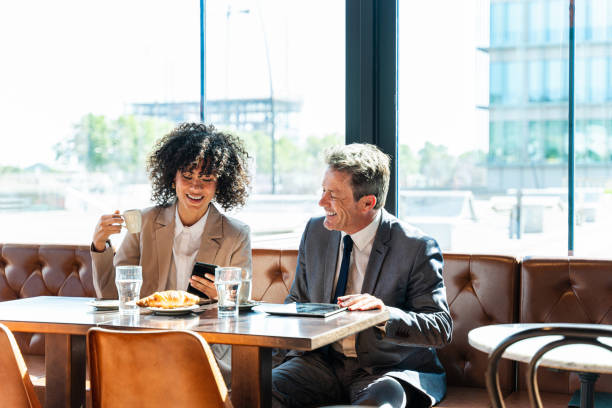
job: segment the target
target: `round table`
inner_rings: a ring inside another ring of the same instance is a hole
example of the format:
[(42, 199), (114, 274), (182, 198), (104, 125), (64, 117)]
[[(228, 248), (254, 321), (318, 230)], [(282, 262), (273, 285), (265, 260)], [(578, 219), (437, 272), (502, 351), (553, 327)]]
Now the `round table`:
[[(612, 352), (596, 346), (583, 344), (561, 345), (545, 354), (540, 361), (540, 366), (571, 371), (579, 372), (583, 386), (587, 382), (586, 393), (594, 393), (593, 385), (599, 374), (607, 374), (612, 373)], [(470, 331), (468, 335), (469, 344), (478, 350), (488, 353), (492, 352), (501, 342), (509, 336), (527, 329), (555, 326), (556, 327), (565, 327), (604, 328), (612, 330), (612, 325), (588, 325), (584, 324), (576, 325), (568, 324), (503, 324), (483, 326)], [(556, 340), (560, 340), (563, 336), (549, 335), (522, 340), (508, 347), (501, 357), (504, 358), (526, 363), (530, 362), (533, 356), (541, 347)], [(600, 341), (612, 347), (612, 337), (599, 337)], [(586, 399), (592, 401), (592, 395)], [(584, 400), (581, 397), (581, 408)], [(581, 387), (581, 391), (585, 389)]]

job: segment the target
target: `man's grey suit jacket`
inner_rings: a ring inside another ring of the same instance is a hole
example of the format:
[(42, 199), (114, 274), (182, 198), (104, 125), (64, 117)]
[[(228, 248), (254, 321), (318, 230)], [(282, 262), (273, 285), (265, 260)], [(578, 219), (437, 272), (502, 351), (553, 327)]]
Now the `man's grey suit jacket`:
[[(437, 357), (434, 347), (440, 347), (450, 342), (452, 330), (452, 324), (442, 277), (443, 261), (441, 250), (434, 239), (423, 235), (419, 230), (400, 221), (382, 209), (381, 221), (374, 240), (363, 283), (361, 293), (368, 293), (382, 300), (390, 312), (390, 317), (385, 326), (385, 332), (377, 328), (370, 328), (358, 334), (356, 341), (357, 358), (361, 366), (369, 372), (379, 374), (386, 373), (426, 393), (431, 399), (433, 404), (439, 402), (446, 392), (446, 378), (444, 370)], [(324, 217), (311, 219), (307, 224), (300, 243), (296, 276), (286, 302), (314, 302), (331, 303), (341, 232), (327, 230), (323, 224)]]

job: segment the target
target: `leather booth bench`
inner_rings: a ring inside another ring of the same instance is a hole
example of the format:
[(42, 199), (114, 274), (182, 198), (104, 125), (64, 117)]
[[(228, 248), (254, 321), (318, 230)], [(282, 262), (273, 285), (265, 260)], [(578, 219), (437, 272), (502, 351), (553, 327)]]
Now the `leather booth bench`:
[[(486, 391), (484, 374), (487, 363), (487, 355), (469, 346), (466, 334), (472, 329), (483, 325), (509, 323), (558, 323), (562, 322), (600, 324), (612, 324), (612, 260), (596, 260), (562, 257), (557, 258), (527, 257), (521, 260), (506, 256), (472, 255), (446, 253), (445, 258), (444, 276), (451, 313), (454, 323), (452, 343), (439, 351), (440, 358), (447, 371), (448, 392), (446, 398), (437, 406), (450, 408), (469, 407), (491, 407)], [(549, 408), (567, 407), (572, 394), (580, 385), (577, 374), (542, 367), (538, 371), (538, 384), (544, 407)], [(530, 407), (525, 378), (526, 364), (519, 364), (503, 359), (499, 371), (501, 388), (504, 394), (506, 407)], [(603, 375), (597, 380), (595, 391), (612, 392), (612, 375)]]
[[(0, 301), (37, 296), (65, 296), (96, 297), (93, 285), (91, 260), (89, 246), (65, 245), (0, 244)], [(252, 287), (252, 295), (254, 299), (282, 303), (289, 292), (294, 276), (297, 262), (297, 250), (253, 249), (254, 277)], [(14, 333), (15, 337), (24, 357), (40, 401), (44, 404), (44, 357), (45, 343), (43, 334)]]
[[(438, 351), (447, 372), (448, 394), (438, 407), (490, 407), (484, 380), (487, 355), (468, 345), (467, 335), (470, 330), (483, 325), (515, 322), (538, 323), (567, 322), (612, 324), (612, 260), (596, 260), (569, 258), (526, 258), (522, 261), (510, 256), (445, 253), (444, 274), (448, 300), (454, 323), (452, 343)], [(91, 261), (88, 246), (60, 245), (0, 244), (0, 301), (42, 295), (77, 296), (95, 297), (92, 280)], [(288, 293), (294, 277), (297, 261), (297, 250), (253, 249), (253, 299), (281, 303)], [(572, 393), (580, 386), (576, 375), (540, 368), (538, 380), (545, 407), (566, 407)], [(500, 382), (508, 407), (529, 407), (524, 378), (525, 367), (504, 359), (500, 368)], [(40, 397), (44, 395), (44, 336), (39, 334), (15, 333), (18, 343), (24, 355)], [(612, 392), (612, 376), (601, 376), (596, 385), (596, 391)]]

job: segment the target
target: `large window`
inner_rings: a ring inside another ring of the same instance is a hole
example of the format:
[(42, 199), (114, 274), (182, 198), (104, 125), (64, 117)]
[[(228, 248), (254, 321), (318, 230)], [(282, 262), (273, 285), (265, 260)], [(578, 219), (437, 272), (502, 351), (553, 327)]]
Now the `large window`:
[[(0, 139), (0, 242), (89, 243), (99, 215), (117, 210), (150, 207), (150, 186), (145, 173), (145, 160), (155, 141), (179, 122), (200, 120), (200, 1), (51, 1), (38, 0), (31, 2), (3, 2), (0, 6), (0, 50), (3, 62), (0, 66)], [(325, 2), (325, 12), (306, 1), (218, 1), (205, 1), (206, 99), (205, 121), (238, 134), (245, 140), (252, 158), (253, 191), (246, 207), (231, 214), (251, 225), (254, 245), (297, 246), (307, 217), (320, 214), (317, 204), (322, 174), (321, 153), (326, 146), (344, 142), (344, 1)], [(121, 244), (122, 235), (112, 237), (114, 246)]]
[[(484, 0), (411, 2), (236, 0), (204, 1), (205, 75), (201, 76), (200, 2), (59, 0), (53, 3), (38, 1), (0, 3), (0, 51), (4, 59), (0, 67), (0, 138), (0, 242), (88, 243), (97, 218), (104, 212), (149, 206), (149, 183), (144, 172), (146, 156), (155, 140), (180, 121), (200, 120), (201, 80), (204, 84), (204, 120), (242, 136), (252, 157), (253, 191), (246, 207), (231, 213), (252, 226), (254, 246), (296, 247), (306, 219), (321, 212), (316, 203), (323, 169), (321, 154), (326, 147), (349, 140), (368, 140), (393, 150), (395, 87), (392, 72), (397, 54), (398, 114), (397, 190), (399, 216), (438, 238), (444, 250), (559, 255), (568, 253), (569, 111), (568, 0)], [(605, 236), (612, 222), (612, 0), (576, 1), (575, 114), (575, 248), (578, 255), (607, 255)], [(398, 8), (398, 54), (386, 27), (393, 25), (395, 4)]]
[(344, 143), (344, 72), (345, 68), (344, 1), (325, 1), (324, 11), (307, 1), (298, 0), (282, 1), (274, 0), (250, 1), (206, 1), (206, 80), (205, 121), (239, 134), (246, 142), (252, 158), (253, 192), (245, 208), (232, 214), (251, 225), (254, 245), (265, 245), (297, 247), (306, 221), (312, 216), (322, 214), (317, 204), (324, 168), (322, 157), (324, 149), (330, 145)]
[[(565, 255), (568, 248), (568, 123), (569, 67), (568, 44), (569, 0), (473, 0), (456, 4), (442, 1), (414, 3), (407, 7), (400, 2), (399, 67), (399, 138), (403, 153), (399, 158), (400, 168), (412, 173), (411, 177), (400, 176), (400, 216), (437, 238), (445, 250), (478, 252), (487, 251), (524, 255), (531, 254)], [(576, 100), (575, 145), (576, 170), (575, 215), (575, 254), (580, 255), (608, 255), (602, 243), (611, 222), (610, 175), (610, 82), (611, 34), (608, 29), (611, 0), (576, 2)], [(448, 81), (444, 94), (432, 91)], [(430, 205), (433, 196), (447, 206)]]
[[(28, 2), (0, 2), (0, 52), (2, 59), (0, 66), (0, 141), (0, 242), (37, 242), (89, 244), (98, 216), (112, 211), (150, 206), (149, 184), (144, 172), (144, 160), (154, 141), (170, 129), (178, 118), (143, 115), (142, 105), (153, 105), (161, 109), (168, 103), (199, 100), (199, 5), (195, 2), (174, 2), (142, 0), (127, 1), (96, 1), (62, 0), (51, 2), (39, 0)], [(112, 239), (118, 244), (122, 236)]]

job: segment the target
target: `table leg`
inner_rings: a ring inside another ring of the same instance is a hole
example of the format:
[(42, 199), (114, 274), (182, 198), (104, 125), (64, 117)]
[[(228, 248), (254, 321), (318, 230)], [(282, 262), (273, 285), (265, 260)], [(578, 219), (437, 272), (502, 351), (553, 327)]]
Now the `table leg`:
[(62, 334), (45, 334), (45, 373), (46, 378), (45, 395), (45, 407), (59, 407), (74, 408), (85, 407), (85, 382), (86, 360), (86, 343), (85, 336)]
[(271, 405), (271, 373), (272, 367), (271, 360), (271, 349), (254, 346), (232, 345), (232, 392), (231, 396), (233, 405), (237, 407), (269, 408)]
[(594, 408), (594, 385), (600, 374), (592, 373), (588, 373), (580, 372), (579, 377), (581, 382), (580, 393), (580, 408)]

